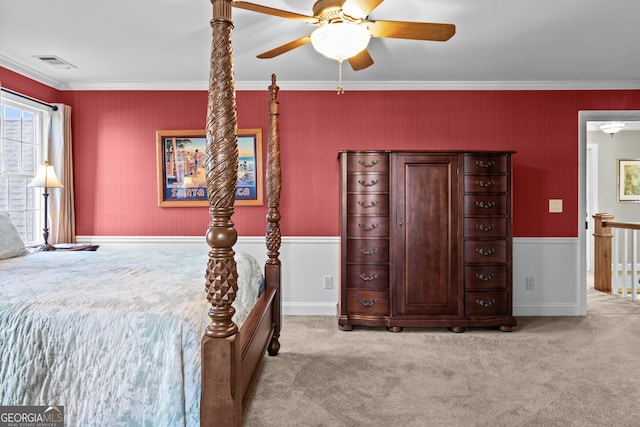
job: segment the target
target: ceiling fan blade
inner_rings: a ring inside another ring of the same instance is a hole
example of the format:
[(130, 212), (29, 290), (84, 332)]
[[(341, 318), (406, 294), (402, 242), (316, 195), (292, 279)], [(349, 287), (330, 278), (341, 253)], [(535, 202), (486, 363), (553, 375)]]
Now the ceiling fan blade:
[(310, 43), (311, 39), (310, 35), (307, 35), (270, 50), (257, 55), (258, 58), (263, 59), (272, 58), (302, 46)]
[(364, 50), (352, 57), (347, 59), (348, 61), (354, 71), (358, 71), (368, 67), (374, 63), (373, 59), (366, 48)]
[(366, 21), (366, 24), (372, 36), (380, 38), (392, 38), (437, 41), (445, 41), (451, 38), (455, 33), (455, 24), (437, 23), (405, 22), (399, 21), (385, 21), (379, 20), (377, 21)]
[(363, 18), (365, 17), (381, 4), (385, 0), (346, 0), (342, 7), (344, 12), (351, 16), (355, 18)]
[(314, 17), (287, 11), (256, 4), (244, 1), (234, 0), (232, 3), (233, 7), (242, 9), (261, 13), (284, 18), (302, 21), (314, 24), (318, 23), (318, 19)]

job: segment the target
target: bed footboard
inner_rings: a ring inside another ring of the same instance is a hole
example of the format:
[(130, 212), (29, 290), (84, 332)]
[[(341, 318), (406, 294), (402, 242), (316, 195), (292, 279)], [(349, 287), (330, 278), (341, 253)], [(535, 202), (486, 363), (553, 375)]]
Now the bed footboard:
[(272, 341), (275, 329), (275, 325), (273, 321), (274, 305), (276, 301), (278, 292), (275, 287), (269, 286), (263, 293), (250, 314), (243, 324), (240, 330), (241, 341), (242, 343), (241, 373), (243, 392), (243, 412), (247, 408), (250, 398), (257, 383), (261, 371), (263, 358)]

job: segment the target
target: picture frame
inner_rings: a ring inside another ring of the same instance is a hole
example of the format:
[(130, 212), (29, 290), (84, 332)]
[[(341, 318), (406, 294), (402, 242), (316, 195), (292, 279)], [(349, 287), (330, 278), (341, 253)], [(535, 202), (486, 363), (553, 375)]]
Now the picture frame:
[(617, 198), (619, 202), (640, 202), (640, 159), (617, 159)]
[[(157, 158), (158, 207), (208, 207), (205, 165), (206, 145), (206, 130), (157, 130), (156, 134)], [(239, 156), (238, 171), (238, 181), (234, 206), (263, 206), (262, 129), (238, 129), (238, 152)]]

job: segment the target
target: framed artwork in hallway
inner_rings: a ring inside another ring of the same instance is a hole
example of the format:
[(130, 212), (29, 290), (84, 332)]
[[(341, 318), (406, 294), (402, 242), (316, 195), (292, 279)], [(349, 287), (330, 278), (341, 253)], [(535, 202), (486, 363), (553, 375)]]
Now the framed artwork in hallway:
[(640, 202), (640, 159), (618, 159), (617, 164), (618, 201), (623, 202)]

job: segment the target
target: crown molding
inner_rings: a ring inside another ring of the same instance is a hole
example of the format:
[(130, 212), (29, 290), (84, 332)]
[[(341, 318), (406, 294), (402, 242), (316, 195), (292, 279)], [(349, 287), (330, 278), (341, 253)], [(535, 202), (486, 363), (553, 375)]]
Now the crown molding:
[(59, 90), (61, 90), (63, 83), (37, 71), (13, 61), (10, 59), (0, 54), (0, 66), (4, 67), (12, 71), (22, 75), (38, 82)]
[[(451, 81), (368, 81), (364, 82), (343, 82), (344, 92), (353, 91), (425, 91), (448, 90), (636, 90), (640, 89), (640, 81), (617, 81), (613, 82), (599, 81), (578, 82), (566, 81), (510, 81), (506, 82), (492, 81), (471, 81), (467, 82)], [(98, 83), (66, 84), (61, 90), (193, 90), (207, 90), (208, 82), (145, 82), (143, 83)], [(337, 91), (337, 83), (333, 81), (278, 81), (278, 85), (282, 90), (299, 91)], [(268, 81), (235, 81), (236, 90), (243, 91), (266, 90)]]
[[(447, 90), (636, 90), (640, 89), (640, 80), (636, 81), (351, 81), (343, 82), (344, 91), (424, 91)], [(208, 81), (158, 82), (62, 82), (51, 78), (30, 68), (26, 67), (0, 55), (0, 65), (12, 71), (59, 90), (96, 90), (113, 91), (117, 90), (130, 91), (206, 91), (208, 87)], [(337, 81), (278, 81), (279, 88), (292, 91), (337, 91)], [(241, 81), (235, 80), (235, 89), (241, 91), (265, 90), (268, 85), (268, 81)]]

